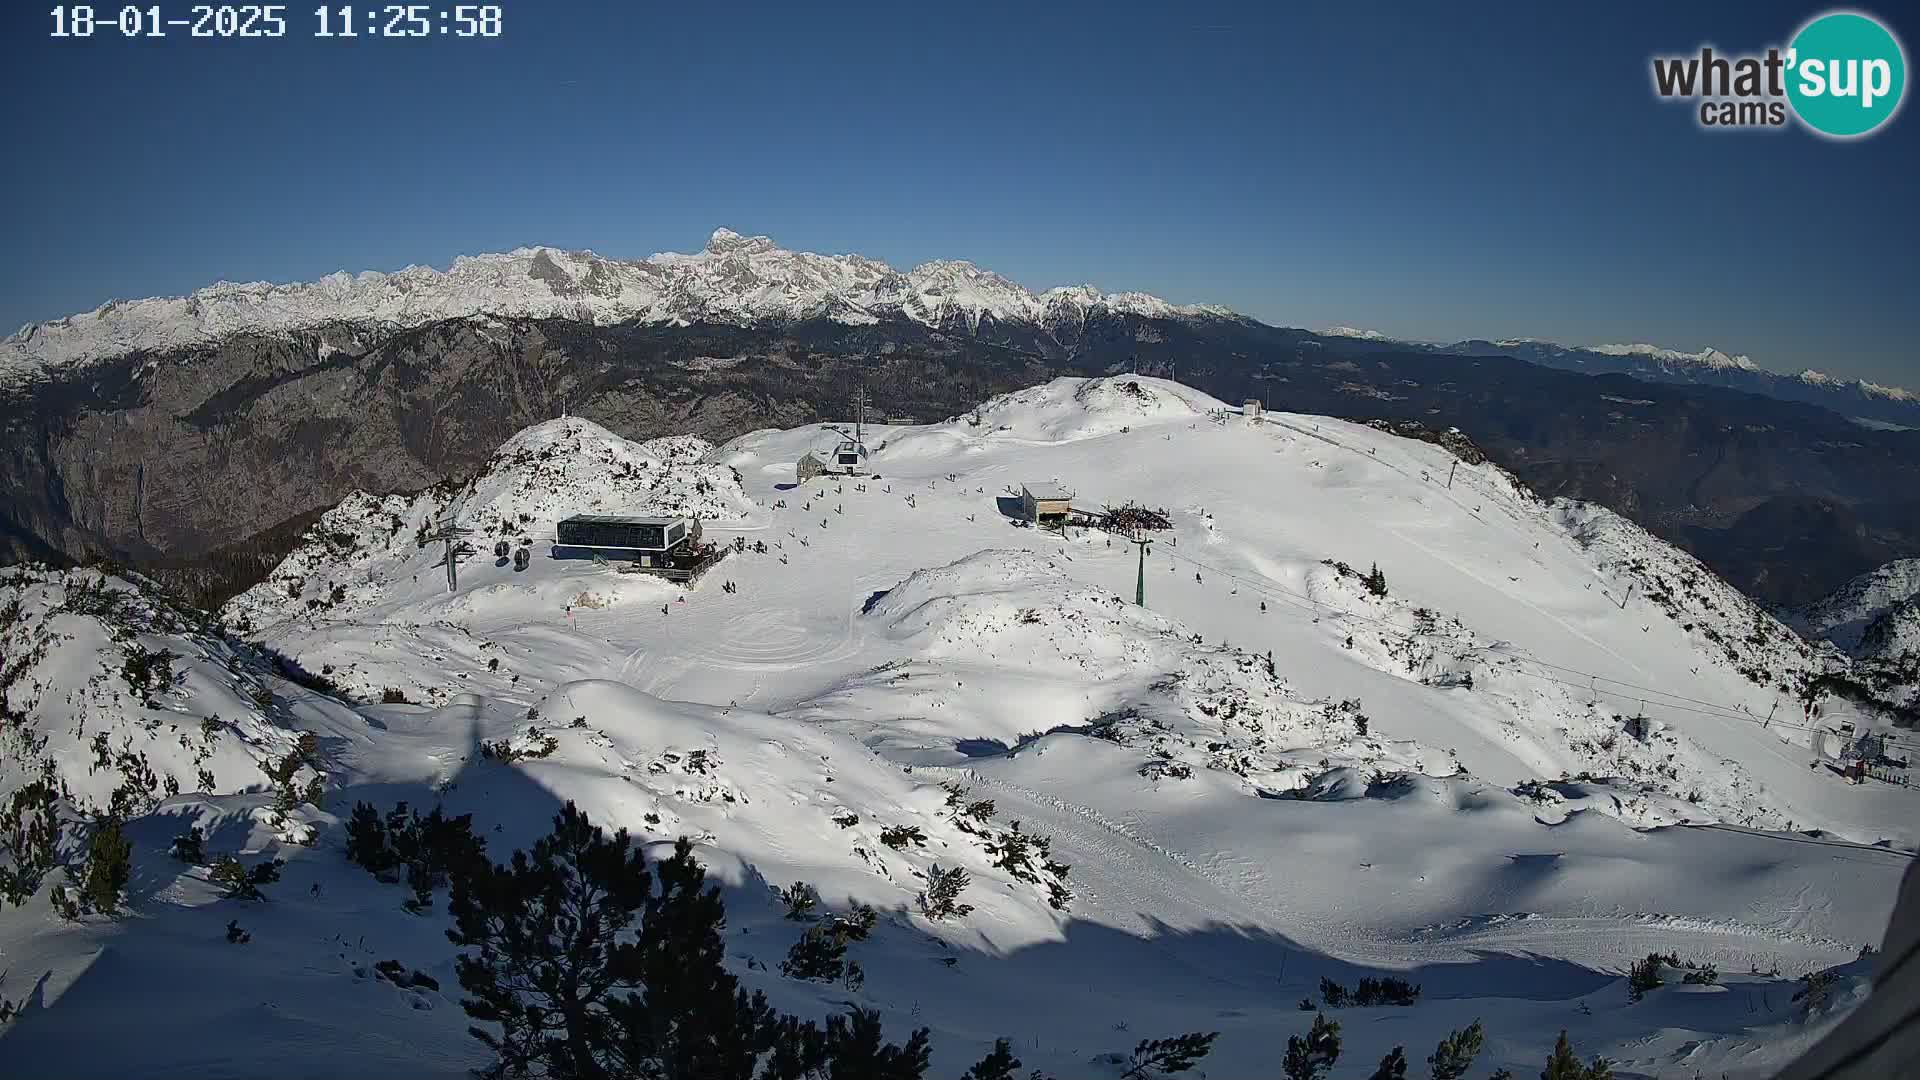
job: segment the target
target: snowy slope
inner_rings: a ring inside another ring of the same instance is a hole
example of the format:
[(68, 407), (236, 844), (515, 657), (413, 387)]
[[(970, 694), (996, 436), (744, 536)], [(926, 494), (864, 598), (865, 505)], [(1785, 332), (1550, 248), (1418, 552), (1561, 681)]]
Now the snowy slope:
[(294, 750), (300, 720), (287, 698), (288, 685), (264, 658), (224, 638), (202, 613), (172, 605), (132, 583), (89, 570), (61, 572), (27, 567), (0, 575), (0, 692), (7, 712), (21, 720), (0, 730), (0, 798), (48, 769), (78, 807), (105, 811), (120, 788), (142, 808), (182, 791), (235, 792), (268, 784), (266, 768)]
[[(523, 432), (459, 495), (426, 494), (408, 508), (350, 500), (265, 582), (229, 605), (224, 617), (373, 698), (388, 686), (432, 702), (490, 683), (558, 686), (536, 657), (591, 672), (596, 648), (609, 648), (642, 688), (662, 696), (794, 706), (824, 693), (808, 714), (900, 720), (902, 680), (876, 674), (885, 664), (981, 662), (928, 652), (953, 626), (907, 633), (883, 617), (901, 597), (932, 591), (916, 618), (939, 610), (1025, 669), (1046, 655), (1009, 613), (1102, 628), (1085, 640), (1138, 649), (1160, 676), (1195, 662), (1146, 644), (1167, 632), (1275, 656), (1275, 675), (1304, 711), (1357, 700), (1379, 735), (1412, 748), (1394, 757), (1443, 774), (1461, 768), (1506, 782), (1600, 777), (1617, 790), (1601, 805), (1638, 823), (1712, 819), (1775, 828), (1813, 824), (1867, 841), (1912, 838), (1912, 826), (1874, 800), (1836, 813), (1829, 784), (1807, 771), (1815, 735), (1798, 695), (1827, 659), (1696, 561), (1614, 514), (1582, 503), (1542, 504), (1492, 464), (1463, 465), (1446, 488), (1455, 458), (1446, 449), (1350, 424), (1277, 413), (1252, 427), (1216, 400), (1165, 380), (1122, 376), (1058, 381), (1002, 397), (940, 425), (876, 429), (871, 467), (888, 478), (809, 497), (789, 489), (794, 459), (838, 435), (823, 427), (749, 434), (705, 456), (627, 472), (625, 455), (654, 456), (577, 419)], [(714, 536), (769, 543), (768, 555), (739, 558), (739, 574), (771, 572), (767, 556), (820, 567), (795, 583), (754, 584), (776, 602), (724, 619), (667, 584), (572, 562), (522, 576), (485, 552), (497, 529), (515, 545), (550, 533), (553, 519), (580, 510), (685, 508), (689, 487)], [(1010, 530), (1001, 516), (1006, 495), (1033, 480), (1065, 483), (1083, 508), (1130, 500), (1171, 509), (1176, 535), (1156, 549), (1149, 600), (1177, 629), (1109, 618), (1102, 605), (1132, 591), (1132, 549), (1082, 535), (1041, 565), (983, 552), (1059, 547), (1052, 535)], [(1004, 743), (1140, 704), (1124, 695), (1084, 693), (1119, 685), (1082, 647), (1056, 642), (1061, 666), (1103, 674), (1061, 677), (1060, 711), (950, 700), (979, 730), (944, 729), (950, 743)], [(418, 546), (421, 523), (442, 513), (442, 498), (456, 520), (481, 527), (460, 595), (446, 595), (438, 545)], [(443, 663), (456, 656), (487, 670), (411, 669), (395, 651), (418, 636)], [(514, 641), (557, 625), (585, 631), (610, 620), (607, 643)], [(652, 604), (671, 640), (651, 640), (622, 614)], [(1391, 595), (1374, 597), (1340, 563), (1385, 569)], [(927, 744), (931, 732), (899, 721), (876, 738)], [(528, 606), (544, 611), (536, 629), (523, 626)], [(1261, 764), (1303, 783), (1291, 764)]]
[[(562, 799), (657, 843), (688, 834), (727, 890), (729, 964), (782, 1007), (817, 1016), (851, 1002), (882, 1010), (890, 1035), (932, 1026), (936, 1076), (954, 1076), (1004, 1034), (1029, 1064), (1063, 1077), (1117, 1076), (1106, 1056), (1150, 1035), (1221, 1030), (1208, 1076), (1266, 1075), (1321, 979), (1397, 973), (1425, 986), (1417, 1007), (1344, 1010), (1342, 1076), (1360, 1076), (1397, 1043), (1418, 1060), (1446, 1030), (1483, 1018), (1490, 1041), (1474, 1072), (1534, 1073), (1558, 1031), (1635, 1076), (1767, 1076), (1859, 1000), (1898, 880), (1920, 838), (1920, 793), (1810, 769), (1812, 734), (1792, 691), (1828, 662), (1689, 558), (1609, 513), (1535, 499), (1499, 469), (1366, 426), (1280, 412), (1257, 424), (1177, 383), (1122, 376), (1052, 382), (938, 424), (872, 429), (869, 475), (795, 483), (794, 460), (838, 435), (824, 427), (754, 432), (722, 446), (631, 444), (571, 419), (523, 432), (467, 485), (414, 496), (357, 496), (334, 510), (271, 578), (220, 615), (362, 702), (320, 724), (327, 791), (313, 848), (287, 845), (256, 822), (267, 793), (181, 794), (136, 823), (136, 919), (61, 927), (39, 901), (0, 915), (0, 996), (39, 1002), (0, 1034), (1, 1055), (24, 1075), (252, 1075), (311, 1059), (311, 1075), (458, 1075), (485, 1060), (458, 1005), (441, 912), (403, 913), (400, 893), (343, 862), (337, 823), (359, 798), (471, 811), (496, 858), (531, 840)], [(581, 509), (642, 511), (667, 504), (703, 513), (710, 537), (739, 549), (691, 589), (548, 553), (551, 518)], [(829, 908), (873, 904), (881, 925), (852, 951), (867, 974), (859, 988), (782, 978), (777, 963), (798, 934), (770, 890), (810, 881)], [(1086, 509), (1130, 501), (1166, 509), (1175, 525), (1147, 553), (1097, 532), (1020, 529), (1003, 516), (1007, 491), (1036, 480), (1064, 483)], [(166, 861), (165, 839), (199, 821), (218, 847), (290, 859), (267, 905), (218, 900), (201, 869)], [(1629, 961), (1657, 949), (1719, 966), (1718, 986), (1670, 985), (1630, 1004), (1621, 977)], [(419, 527), (446, 518), (483, 529), (452, 596)], [(934, 864), (968, 869), (967, 917), (930, 922), (915, 904)], [(1059, 868), (1021, 877), (991, 854), (1016, 821)], [(446, 991), (402, 990), (367, 973), (388, 957), (432, 973)], [(1841, 965), (1833, 996), (1810, 1011), (1791, 998), (1800, 973)], [(537, 541), (525, 572), (492, 558), (493, 539)], [(156, 995), (187, 964), (210, 973), (199, 993)], [(125, 1039), (82, 1039), (108, 1012), (125, 1019)], [(241, 1033), (209, 1046), (168, 1034), (215, 1027)], [(244, 950), (219, 940), (233, 917), (256, 935)], [(478, 750), (499, 743), (530, 755), (510, 764)], [(1378, 565), (1385, 596), (1362, 581)]]
[(356, 330), (407, 328), (458, 317), (564, 318), (599, 324), (628, 321), (674, 324), (701, 322), (750, 323), (824, 317), (858, 325), (895, 313), (935, 327), (976, 329), (984, 319), (1053, 327), (1079, 323), (1096, 311), (1174, 318), (1239, 318), (1221, 307), (1179, 306), (1139, 293), (1103, 294), (1087, 285), (1036, 292), (965, 262), (935, 261), (904, 272), (859, 255), (822, 255), (781, 249), (765, 236), (745, 237), (722, 227), (697, 254), (662, 253), (636, 262), (540, 247), (456, 259), (447, 271), (415, 266), (393, 273), (333, 274), (312, 283), (285, 284), (221, 282), (184, 297), (113, 301), (87, 313), (23, 328), (0, 343), (0, 383), (29, 378), (59, 367), (119, 354), (207, 344), (230, 336), (330, 328), (341, 338), (322, 347), (356, 351)]

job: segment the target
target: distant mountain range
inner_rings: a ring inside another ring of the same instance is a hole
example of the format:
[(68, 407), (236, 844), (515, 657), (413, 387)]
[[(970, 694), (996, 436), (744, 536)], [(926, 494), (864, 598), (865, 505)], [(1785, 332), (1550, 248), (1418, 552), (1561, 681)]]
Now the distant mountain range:
[[(905, 271), (856, 255), (822, 255), (781, 249), (770, 239), (720, 228), (697, 254), (660, 253), (643, 260), (607, 259), (592, 252), (533, 247), (457, 259), (446, 272), (416, 265), (395, 273), (337, 273), (307, 284), (217, 283), (184, 297), (109, 302), (93, 311), (23, 328), (0, 342), (0, 384), (47, 377), (64, 366), (140, 351), (159, 351), (206, 345), (234, 335), (297, 332), (339, 322), (394, 331), (464, 317), (561, 318), (598, 325), (716, 322), (744, 325), (824, 319), (856, 326), (899, 316), (930, 327), (978, 334), (983, 324), (1027, 325), (1048, 330), (1075, 328), (1105, 314), (1194, 321), (1255, 321), (1216, 305), (1177, 305), (1138, 291), (1108, 294), (1088, 285), (1034, 291), (965, 261), (935, 260)], [(1711, 347), (1692, 353), (1646, 344), (1567, 346), (1537, 339), (1469, 340), (1445, 344), (1408, 341), (1350, 326), (1321, 330), (1321, 338), (1464, 355), (1501, 355), (1586, 374), (1620, 373), (1653, 381), (1719, 386), (1823, 406), (1850, 417), (1920, 428), (1920, 396), (1908, 390), (1830, 376), (1812, 369), (1786, 376)]]
[(1904, 391), (1769, 374), (1738, 358), (1631, 346), (1573, 350), (1538, 342), (1405, 343), (1350, 328), (1319, 333), (1270, 326), (1227, 310), (1081, 286), (1034, 291), (966, 262), (936, 261), (903, 271), (861, 256), (799, 253), (723, 229), (699, 252), (628, 261), (538, 247), (458, 260), (450, 269), (333, 275), (304, 285), (218, 284), (181, 298), (126, 301), (19, 331), (0, 345), (0, 556), (57, 560), (112, 558), (155, 573), (180, 572), (211, 601), (265, 571), (318, 513), (354, 490), (412, 491), (473, 473), (514, 431), (567, 412), (632, 439), (689, 431), (718, 440), (757, 428), (844, 419), (859, 385), (886, 414), (942, 419), (994, 395), (1062, 376), (1136, 372), (1173, 378), (1229, 401), (1253, 397), (1296, 411), (1460, 429), (1539, 492), (1601, 502), (1691, 550), (1748, 593), (1779, 605), (1808, 604), (1862, 572), (1920, 549), (1920, 431), (1920, 409)]
[(1711, 346), (1691, 353), (1649, 344), (1607, 344), (1575, 347), (1538, 339), (1470, 340), (1444, 344), (1403, 341), (1374, 331), (1334, 326), (1320, 332), (1327, 337), (1461, 355), (1503, 355), (1562, 370), (1592, 374), (1619, 373), (1650, 381), (1722, 387), (1820, 406), (1866, 422), (1920, 428), (1920, 393), (1861, 380), (1845, 380), (1809, 368), (1791, 376), (1765, 369), (1745, 355), (1732, 355)]
[(846, 325), (870, 325), (894, 316), (932, 327), (978, 332), (985, 323), (1023, 324), (1050, 329), (1075, 326), (1105, 314), (1167, 319), (1248, 321), (1221, 307), (1175, 305), (1143, 293), (1105, 294), (1090, 286), (1056, 288), (1037, 293), (964, 261), (932, 261), (904, 272), (859, 255), (823, 255), (779, 249), (768, 236), (746, 237), (722, 227), (697, 254), (664, 253), (633, 262), (541, 247), (457, 259), (446, 272), (416, 265), (395, 273), (337, 273), (307, 284), (217, 283), (185, 297), (111, 302), (91, 312), (23, 328), (0, 343), (0, 380), (20, 381), (55, 374), (61, 367), (141, 351), (164, 351), (205, 345), (238, 335), (300, 332), (338, 323), (392, 332), (472, 316), (569, 320), (595, 325), (766, 324), (822, 319)]

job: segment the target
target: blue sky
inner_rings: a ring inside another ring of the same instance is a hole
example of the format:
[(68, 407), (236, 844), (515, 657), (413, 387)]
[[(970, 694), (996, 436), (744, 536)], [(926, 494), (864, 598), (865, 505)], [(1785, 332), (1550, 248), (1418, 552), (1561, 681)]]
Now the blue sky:
[[(16, 254), (0, 274), (0, 326), (82, 311), (112, 297), (180, 293), (218, 279), (304, 280), (338, 269), (388, 269), (539, 242), (626, 257), (697, 248), (716, 225), (769, 234), (787, 247), (866, 254), (900, 265), (965, 257), (1034, 287), (1082, 282), (1227, 305), (1278, 325), (1350, 324), (1413, 337), (1536, 336), (1576, 343), (1638, 341), (1748, 353), (1764, 364), (1920, 385), (1920, 259), (1916, 259), (1920, 114), (1909, 107), (1876, 137), (1843, 145), (1798, 132), (1710, 134), (1650, 92), (1649, 55), (1782, 44), (1819, 5), (1736, 4), (1482, 5), (1257, 4), (684, 5), (508, 0), (500, 41), (315, 40), (311, 6), (291, 4), (286, 41), (48, 39), (50, 5), (7, 5), (1, 120)], [(1884, 8), (1911, 51), (1920, 30)]]

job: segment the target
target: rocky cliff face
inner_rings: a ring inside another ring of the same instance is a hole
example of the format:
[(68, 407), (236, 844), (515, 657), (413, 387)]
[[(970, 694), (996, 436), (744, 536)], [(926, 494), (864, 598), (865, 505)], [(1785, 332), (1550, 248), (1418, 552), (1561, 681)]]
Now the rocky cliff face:
[(594, 327), (567, 321), (472, 318), (401, 331), (352, 352), (337, 346), (339, 328), (240, 338), (159, 354), (134, 354), (89, 366), (82, 377), (39, 382), (0, 405), (7, 446), (0, 482), (13, 554), (30, 558), (50, 551), (144, 559), (204, 553), (336, 502), (347, 490), (408, 491), (466, 473), (516, 430), (570, 411), (634, 438), (687, 431), (721, 438), (760, 426), (786, 426), (842, 414), (859, 379), (889, 408), (945, 416), (959, 400), (1025, 383), (1026, 363), (982, 362), (937, 341), (867, 343), (860, 328), (795, 326), (768, 333), (737, 328)]

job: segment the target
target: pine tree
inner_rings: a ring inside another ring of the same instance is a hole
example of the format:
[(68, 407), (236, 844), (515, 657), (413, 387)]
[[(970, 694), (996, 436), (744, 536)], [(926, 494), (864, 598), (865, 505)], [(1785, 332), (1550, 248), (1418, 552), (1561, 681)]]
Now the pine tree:
[(1213, 1043), (1219, 1033), (1193, 1032), (1158, 1040), (1142, 1040), (1137, 1044), (1128, 1061), (1128, 1068), (1122, 1075), (1122, 1080), (1150, 1080), (1187, 1071), (1209, 1054)]
[(1383, 1058), (1369, 1080), (1406, 1080), (1407, 1061), (1403, 1047), (1397, 1046)]
[(169, 846), (169, 855), (181, 861), (194, 865), (202, 864), (205, 860), (204, 847), (204, 834), (200, 827), (195, 825), (186, 833), (177, 835)]
[(1366, 587), (1371, 595), (1378, 597), (1385, 597), (1388, 593), (1387, 581), (1383, 573), (1375, 562), (1365, 581)]
[(918, 895), (918, 903), (923, 915), (931, 920), (937, 921), (952, 917), (963, 917), (973, 910), (972, 906), (958, 902), (958, 897), (971, 883), (970, 875), (961, 867), (943, 869), (936, 864), (929, 871), (927, 888)]
[(223, 889), (226, 898), (254, 900), (265, 899), (258, 886), (278, 882), (284, 859), (270, 859), (256, 865), (250, 870), (230, 853), (216, 860), (209, 874), (209, 880)]
[(1344, 1008), (1348, 1003), (1349, 992), (1343, 985), (1324, 976), (1320, 982), (1320, 990), (1323, 1000), (1328, 1008)]
[(389, 846), (387, 829), (377, 809), (367, 802), (357, 802), (347, 825), (347, 840), (346, 855), (350, 861), (376, 874), (392, 869), (398, 858)]
[(1590, 1064), (1583, 1066), (1572, 1050), (1566, 1031), (1562, 1030), (1540, 1076), (1542, 1080), (1613, 1080), (1611, 1062), (1597, 1056)]
[[(904, 1047), (883, 1043), (878, 1013), (855, 1008), (849, 1015), (829, 1017), (824, 1028), (789, 1017), (781, 1017), (769, 1042), (772, 1050), (757, 1080), (919, 1080), (924, 1076), (930, 1054), (926, 1028), (916, 1029)], [(744, 1073), (736, 1080), (747, 1080)]]
[(781, 973), (788, 977), (802, 980), (830, 982), (840, 979), (846, 972), (845, 955), (847, 942), (827, 927), (817, 925), (808, 928), (790, 949), (788, 955), (780, 964)]
[(969, 1068), (960, 1080), (1015, 1080), (1015, 1074), (1022, 1062), (1012, 1054), (1010, 1041), (1004, 1037), (996, 1040), (993, 1050)]
[(84, 865), (78, 873), (68, 868), (69, 885), (73, 887), (71, 911), (76, 914), (97, 913), (111, 917), (118, 915), (123, 895), (131, 876), (131, 845), (124, 835), (118, 818), (108, 816), (100, 821), (90, 838)]
[(638, 992), (613, 999), (607, 1006), (619, 1038), (618, 1058), (641, 1075), (744, 1080), (752, 1074), (756, 1055), (768, 1049), (780, 1026), (762, 994), (748, 994), (724, 965), (724, 907), (718, 886), (707, 886), (704, 868), (693, 858), (690, 843), (682, 837), (673, 856), (654, 866), (657, 888), (649, 894), (642, 908), (635, 973), (641, 986)]
[(724, 966), (724, 909), (718, 888), (709, 886), (684, 837), (672, 857), (650, 868), (623, 830), (606, 837), (570, 802), (556, 817), (553, 832), (500, 867), (483, 860), (453, 873), (449, 940), (469, 950), (455, 962), (469, 1016), (498, 1029), (469, 1029), (497, 1055), (487, 1077), (529, 1075), (588, 1080), (644, 1075), (669, 1080), (808, 1080), (814, 1077), (873, 1077), (877, 1080), (918, 1080), (927, 1066), (927, 1032), (918, 1030), (903, 1048), (882, 1041), (877, 1013), (832, 1018), (824, 1028), (775, 1013), (761, 994), (748, 995)]
[(917, 1080), (924, 1075), (929, 1063), (930, 1049), (927, 1029), (916, 1030), (904, 1048), (885, 1043), (882, 1037), (882, 1026), (877, 1012), (856, 1008), (844, 1017), (828, 1018), (826, 1030), (831, 1066), (828, 1075), (835, 1078), (869, 1080)]
[[(59, 861), (57, 848), (60, 836), (60, 827), (56, 809), (60, 794), (50, 758), (43, 767), (42, 777), (17, 789), (9, 796), (0, 812), (0, 901), (17, 906), (36, 893)], [(4, 695), (0, 695), (0, 720), (4, 719), (5, 706)]]
[(813, 918), (813, 912), (819, 901), (818, 893), (809, 883), (797, 881), (780, 893), (780, 899), (786, 906), (785, 918), (797, 921), (807, 921)]
[(1646, 958), (1631, 963), (1629, 972), (1628, 985), (1630, 1002), (1639, 1002), (1646, 992), (1664, 985), (1663, 970), (1665, 966), (1678, 964), (1678, 957), (1651, 952)]
[(1282, 1067), (1287, 1080), (1321, 1080), (1337, 1061), (1340, 1053), (1339, 1023), (1326, 1020), (1325, 1014), (1317, 1014), (1307, 1036), (1290, 1036)]
[(1484, 1034), (1481, 1023), (1477, 1020), (1466, 1028), (1454, 1031), (1440, 1041), (1434, 1053), (1427, 1059), (1432, 1068), (1431, 1074), (1432, 1080), (1459, 1080), (1463, 1077), (1482, 1047)]
[(447, 935), (455, 945), (474, 950), (456, 959), (457, 976), (468, 997), (461, 1003), (471, 1018), (499, 1026), (499, 1035), (476, 1026), (470, 1032), (498, 1055), (489, 1076), (549, 1074), (587, 1080), (610, 1077), (619, 1067), (614, 1050), (616, 1037), (608, 1003), (618, 991), (640, 986), (641, 968), (638, 943), (621, 941), (650, 895), (651, 881), (642, 853), (631, 846), (624, 829), (607, 839), (571, 801), (556, 817), (553, 832), (537, 841), (531, 853), (516, 851), (507, 866), (480, 865), (455, 880), (449, 909), (456, 926)]

